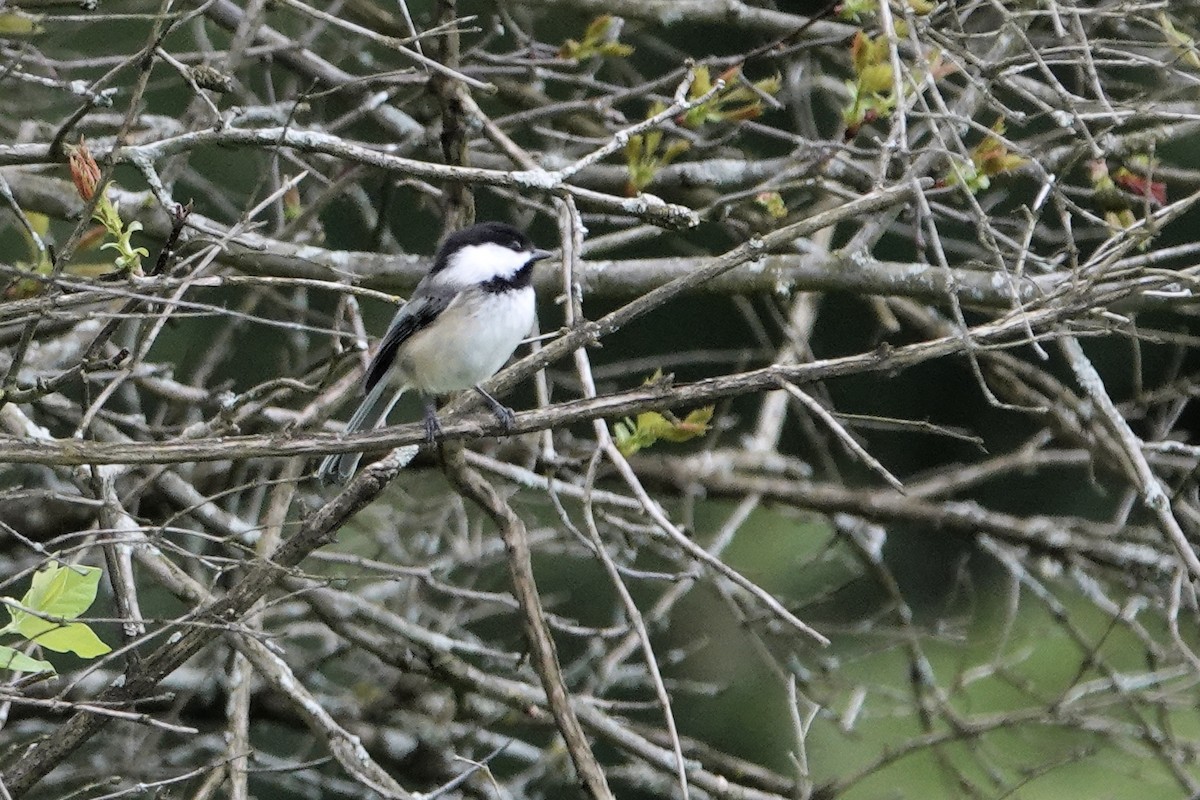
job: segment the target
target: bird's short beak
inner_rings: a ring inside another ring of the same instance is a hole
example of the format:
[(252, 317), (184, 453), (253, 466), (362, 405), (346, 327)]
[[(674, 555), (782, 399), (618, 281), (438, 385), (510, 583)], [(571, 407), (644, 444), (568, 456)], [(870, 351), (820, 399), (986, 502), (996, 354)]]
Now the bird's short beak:
[(540, 249), (535, 249), (532, 254), (530, 259), (531, 263), (553, 257), (555, 254), (551, 251)]

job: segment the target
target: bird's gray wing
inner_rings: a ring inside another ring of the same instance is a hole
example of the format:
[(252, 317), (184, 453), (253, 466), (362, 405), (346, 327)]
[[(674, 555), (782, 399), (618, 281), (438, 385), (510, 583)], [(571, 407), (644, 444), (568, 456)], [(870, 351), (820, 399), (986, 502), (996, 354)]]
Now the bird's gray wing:
[(399, 310), (387, 330), (380, 346), (368, 366), (365, 378), (365, 392), (369, 394), (376, 384), (380, 382), (394, 362), (398, 348), (414, 334), (433, 322), (460, 293), (455, 289), (429, 286), (419, 286), (408, 303)]

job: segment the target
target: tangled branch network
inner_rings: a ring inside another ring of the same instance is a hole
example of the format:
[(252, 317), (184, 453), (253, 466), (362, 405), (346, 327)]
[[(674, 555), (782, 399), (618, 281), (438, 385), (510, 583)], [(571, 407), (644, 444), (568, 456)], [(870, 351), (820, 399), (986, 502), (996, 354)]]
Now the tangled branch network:
[[(850, 0), (834, 4), (700, 0), (515, 0), (407, 3), (199, 0), (87, 3), (33, 1), (0, 6), (0, 595), (0, 797), (256, 796), (770, 798), (1195, 796), (1200, 562), (1195, 346), (1200, 18), (1186, 3)], [(540, 327), (484, 388), (518, 411), (504, 427), (469, 393), (445, 399), (434, 444), (405, 399), (385, 427), (346, 435), (341, 421), (388, 319), (421, 279), (445, 234), (491, 218), (512, 224), (557, 255), (535, 268)], [(311, 479), (321, 457), (364, 450), (372, 454), (344, 490)]]

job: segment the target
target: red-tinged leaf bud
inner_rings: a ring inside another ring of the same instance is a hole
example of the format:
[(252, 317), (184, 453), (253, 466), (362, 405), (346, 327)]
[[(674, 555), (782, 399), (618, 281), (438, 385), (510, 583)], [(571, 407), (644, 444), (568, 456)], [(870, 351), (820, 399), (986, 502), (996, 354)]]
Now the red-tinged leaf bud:
[(97, 248), (102, 244), (107, 233), (106, 229), (102, 226), (97, 225), (91, 227), (85, 231), (81, 238), (77, 249), (81, 252), (85, 252)]
[(1160, 206), (1165, 205), (1167, 201), (1166, 186), (1164, 182), (1152, 181), (1142, 175), (1137, 174), (1124, 167), (1119, 167), (1112, 177), (1119, 186), (1134, 194), (1148, 199)]
[(101, 175), (101, 170), (88, 149), (85, 140), (81, 137), (78, 145), (68, 148), (69, 167), (72, 179), (80, 196), (85, 202), (91, 201), (95, 194)]

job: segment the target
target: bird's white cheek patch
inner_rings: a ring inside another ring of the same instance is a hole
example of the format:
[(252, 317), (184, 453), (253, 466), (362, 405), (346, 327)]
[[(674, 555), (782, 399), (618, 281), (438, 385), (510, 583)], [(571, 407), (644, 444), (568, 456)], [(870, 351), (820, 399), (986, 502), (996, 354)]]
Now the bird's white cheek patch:
[(530, 253), (518, 252), (494, 243), (484, 243), (465, 247), (451, 257), (449, 265), (435, 276), (436, 281), (455, 286), (467, 286), (484, 283), (498, 277), (507, 278), (515, 274), (530, 258)]

